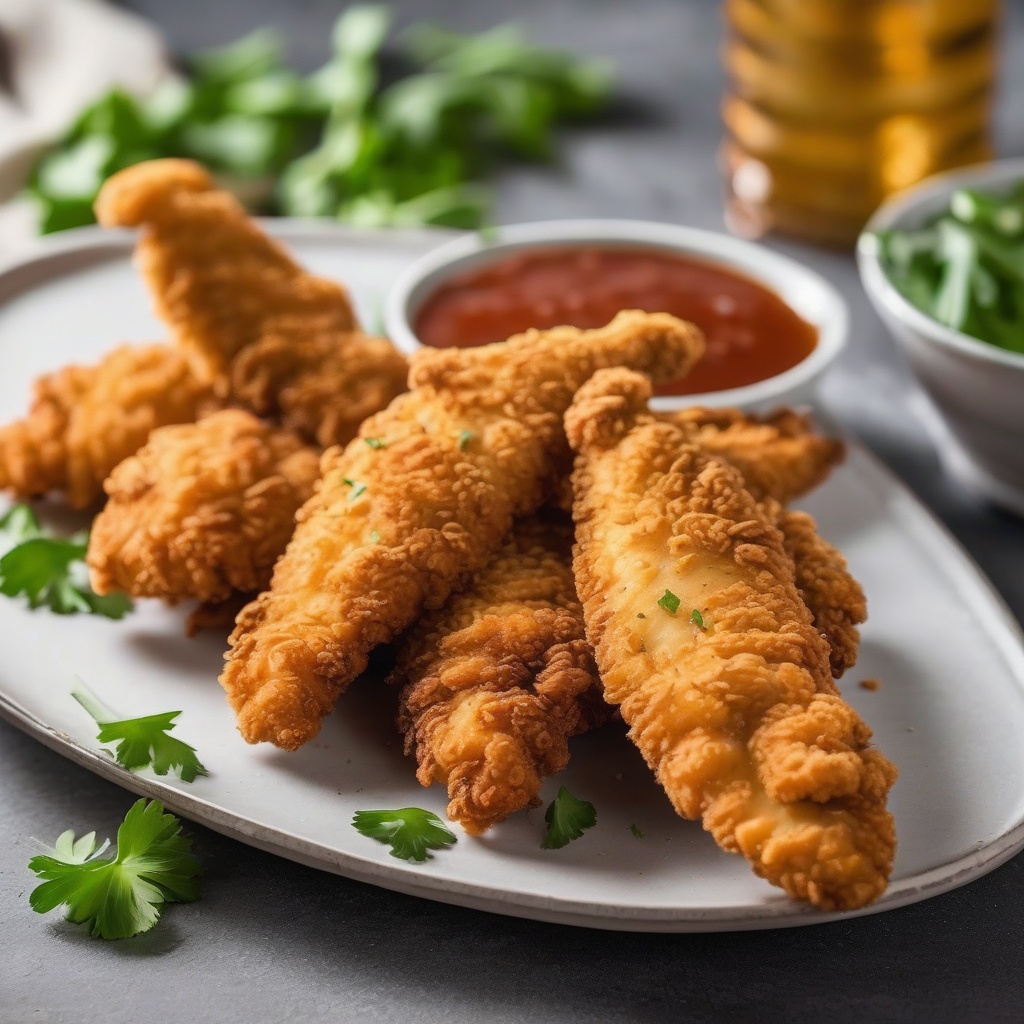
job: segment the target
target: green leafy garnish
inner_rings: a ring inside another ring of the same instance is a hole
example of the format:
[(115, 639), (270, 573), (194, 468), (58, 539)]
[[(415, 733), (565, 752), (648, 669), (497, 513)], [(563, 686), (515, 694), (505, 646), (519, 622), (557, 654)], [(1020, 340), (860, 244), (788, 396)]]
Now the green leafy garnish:
[(101, 728), (96, 738), (102, 743), (118, 743), (112, 754), (119, 765), (130, 771), (150, 766), (156, 775), (165, 775), (174, 768), (182, 781), (193, 782), (197, 776), (208, 774), (192, 746), (168, 735), (181, 711), (168, 712), (132, 719), (119, 719), (78, 681), (70, 693)]
[(464, 451), (474, 436), (473, 432), (467, 429), (465, 429), (459, 432), (457, 443), (459, 451)]
[(233, 182), (241, 198), (263, 212), (332, 217), (363, 226), (434, 224), (472, 229), (487, 224), (490, 193), (482, 184), (507, 160), (550, 160), (555, 125), (594, 114), (609, 96), (610, 74), (604, 65), (533, 45), (508, 25), (471, 37), (424, 25), (413, 26), (401, 35), (401, 63), (408, 73), (382, 86), (381, 55), (392, 19), (385, 5), (359, 4), (348, 7), (334, 24), (327, 63), (306, 77), (285, 65), (282, 41), (273, 30), (258, 30), (230, 45), (188, 58), (184, 78), (167, 81), (145, 100), (116, 88), (85, 109), (59, 143), (37, 162), (28, 186), (40, 207), (44, 232), (92, 223), (95, 193), (107, 176), (136, 162), (161, 157), (197, 158)]
[(89, 585), (84, 560), (88, 544), (88, 533), (81, 532), (66, 539), (50, 536), (45, 533), (36, 515), (29, 506), (22, 504), (13, 506), (0, 520), (0, 542), (9, 548), (0, 559), (0, 593), (10, 597), (25, 596), (30, 608), (46, 607), (58, 614), (92, 613), (114, 619), (123, 618), (133, 607), (131, 600), (123, 594), (97, 595)]
[(661, 607), (670, 613), (674, 615), (680, 606), (680, 598), (667, 589), (657, 603)]
[(596, 824), (596, 811), (593, 804), (587, 801), (577, 799), (563, 786), (545, 812), (545, 821), (549, 827), (541, 846), (546, 849), (554, 849), (563, 847), (581, 836), (583, 832)]
[(141, 799), (131, 807), (118, 831), (116, 856), (103, 858), (110, 840), (97, 847), (94, 831), (76, 840), (73, 830), (64, 832), (49, 852), (32, 858), (28, 868), (45, 881), (30, 894), (30, 904), (37, 913), (46, 913), (60, 906), (67, 906), (67, 920), (86, 925), (93, 936), (108, 939), (126, 938), (149, 930), (157, 921), (164, 902), (193, 901), (200, 898), (196, 878), (202, 869), (191, 851), (191, 841), (182, 835), (179, 819), (164, 812), (160, 802)]
[(416, 807), (407, 807), (393, 810), (366, 810), (356, 812), (352, 824), (362, 835), (391, 846), (391, 856), (419, 863), (431, 858), (428, 851), (448, 848), (456, 842), (457, 838), (436, 814)]
[(874, 235), (883, 267), (895, 287), (914, 305), (944, 325), (1010, 351), (1024, 353), (1024, 179), (1005, 195), (997, 196), (962, 187), (952, 193), (948, 207), (915, 231), (891, 230)]
[(348, 486), (353, 489), (349, 496), (350, 500), (354, 500), (363, 494), (367, 489), (367, 485), (343, 476), (342, 481)]
[(693, 608), (690, 614), (690, 619), (698, 628), (703, 629), (705, 625), (703, 617), (699, 609)]
[(634, 838), (641, 839), (644, 837), (644, 833), (635, 823), (630, 825), (630, 830)]
[(368, 437), (363, 439), (370, 448), (377, 450), (382, 449), (387, 447), (387, 441), (383, 439), (375, 437)]

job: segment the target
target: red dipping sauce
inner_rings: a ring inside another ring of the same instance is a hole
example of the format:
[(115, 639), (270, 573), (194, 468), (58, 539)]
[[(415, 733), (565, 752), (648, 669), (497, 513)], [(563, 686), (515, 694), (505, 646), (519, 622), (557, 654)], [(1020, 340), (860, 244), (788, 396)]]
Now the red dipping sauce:
[(685, 379), (659, 386), (658, 395), (695, 394), (744, 386), (778, 374), (802, 361), (815, 347), (819, 333), (769, 289), (735, 271), (667, 250), (594, 244), (568, 247), (527, 248), (483, 267), (449, 279), (425, 301), (416, 314), (414, 329), (423, 344), (438, 347), (472, 347), (499, 341), (528, 329), (569, 325), (581, 328), (603, 327), (623, 308), (669, 313), (699, 325), (707, 340), (707, 353)]

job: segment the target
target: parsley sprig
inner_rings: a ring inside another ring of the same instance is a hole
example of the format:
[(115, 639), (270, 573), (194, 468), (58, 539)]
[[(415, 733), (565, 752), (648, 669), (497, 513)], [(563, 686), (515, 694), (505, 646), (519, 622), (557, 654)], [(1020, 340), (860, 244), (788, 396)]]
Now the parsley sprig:
[(117, 743), (113, 755), (118, 764), (131, 772), (148, 766), (158, 775), (165, 775), (174, 769), (183, 782), (193, 782), (197, 776), (209, 774), (191, 745), (168, 735), (181, 711), (172, 711), (131, 719), (119, 719), (107, 708), (80, 681), (76, 681), (71, 694), (101, 728), (96, 739), (102, 743)]
[(563, 847), (582, 836), (583, 832), (596, 824), (596, 809), (592, 803), (577, 798), (563, 785), (545, 813), (545, 821), (549, 827), (541, 846), (546, 849), (555, 849)]
[(200, 897), (196, 878), (202, 869), (191, 851), (191, 841), (182, 835), (179, 819), (165, 812), (160, 802), (141, 799), (132, 806), (118, 830), (116, 855), (103, 859), (110, 840), (97, 844), (94, 831), (76, 840), (73, 830), (64, 832), (49, 851), (30, 860), (28, 868), (44, 881), (30, 894), (30, 904), (37, 913), (46, 913), (60, 906), (67, 906), (67, 919), (85, 925), (93, 936), (109, 939), (125, 938), (150, 930), (158, 919), (164, 902), (193, 901)]
[(187, 59), (183, 77), (168, 80), (149, 99), (138, 99), (117, 88), (86, 108), (66, 135), (34, 168), (28, 188), (41, 207), (44, 232), (92, 223), (92, 200), (105, 177), (141, 160), (173, 156), (195, 158), (237, 183), (239, 192), (266, 212), (305, 216), (327, 216), (364, 226), (433, 224), (472, 229), (486, 222), (490, 196), (482, 183), (507, 159), (549, 160), (555, 125), (594, 113), (609, 93), (610, 75), (605, 65), (534, 46), (515, 27), (505, 26), (467, 37), (422, 24), (410, 27), (401, 38), (402, 59), (411, 72), (386, 86), (381, 84), (381, 53), (389, 34), (391, 17), (386, 5), (349, 5), (334, 25), (328, 62), (306, 77), (285, 65), (282, 40), (273, 30), (261, 29), (226, 47)]
[(438, 816), (421, 808), (407, 807), (398, 809), (363, 810), (356, 812), (352, 824), (363, 835), (390, 846), (392, 856), (415, 862), (422, 862), (430, 858), (428, 851), (448, 848), (456, 842), (457, 838)]
[(88, 534), (82, 531), (67, 539), (47, 535), (30, 505), (20, 504), (12, 507), (0, 520), (0, 544), (8, 548), (0, 559), (0, 594), (11, 597), (24, 596), (32, 609), (46, 607), (58, 614), (90, 613), (114, 619), (122, 619), (133, 607), (131, 600), (123, 594), (97, 595), (89, 585), (84, 561), (88, 544)]

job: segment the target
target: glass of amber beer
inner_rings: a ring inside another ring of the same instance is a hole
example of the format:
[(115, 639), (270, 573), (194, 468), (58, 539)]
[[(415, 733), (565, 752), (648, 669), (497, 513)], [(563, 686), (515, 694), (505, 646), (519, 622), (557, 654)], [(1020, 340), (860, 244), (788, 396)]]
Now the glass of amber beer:
[(730, 84), (722, 105), (726, 134), (720, 153), (727, 186), (727, 218), (733, 231), (753, 238), (773, 230), (817, 242), (842, 246), (851, 245), (865, 221), (884, 198), (937, 171), (991, 158), (990, 128), (996, 64), (998, 0), (725, 0), (727, 28), (723, 57)]

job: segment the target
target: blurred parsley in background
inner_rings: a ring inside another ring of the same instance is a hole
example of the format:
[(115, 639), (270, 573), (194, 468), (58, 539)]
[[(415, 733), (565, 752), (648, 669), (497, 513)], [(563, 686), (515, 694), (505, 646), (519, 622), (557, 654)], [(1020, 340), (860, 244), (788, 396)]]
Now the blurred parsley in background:
[(143, 160), (173, 156), (196, 159), (211, 168), (247, 204), (266, 213), (330, 217), (361, 226), (440, 225), (475, 229), (485, 222), (490, 198), (482, 183), (503, 158), (542, 160), (550, 158), (554, 125), (597, 112), (608, 98), (612, 76), (603, 64), (532, 46), (514, 26), (502, 26), (476, 36), (463, 36), (424, 24), (411, 27), (403, 36), (404, 56), (415, 71), (381, 88), (378, 64), (391, 19), (384, 6), (362, 5), (349, 7), (334, 25), (330, 60), (305, 78), (284, 65), (281, 40), (271, 30), (259, 30), (226, 47), (188, 59), (183, 77), (168, 79), (154, 95), (142, 100), (115, 89), (84, 111), (62, 140), (35, 166), (28, 187), (41, 206), (41, 231), (50, 232), (93, 222), (92, 202), (102, 182), (112, 173)]

